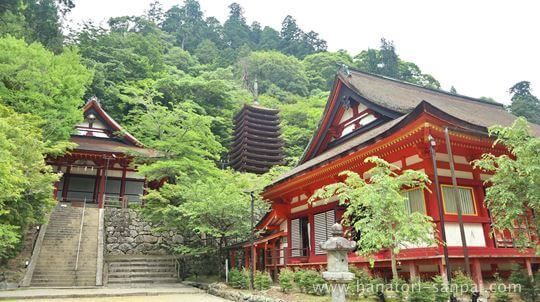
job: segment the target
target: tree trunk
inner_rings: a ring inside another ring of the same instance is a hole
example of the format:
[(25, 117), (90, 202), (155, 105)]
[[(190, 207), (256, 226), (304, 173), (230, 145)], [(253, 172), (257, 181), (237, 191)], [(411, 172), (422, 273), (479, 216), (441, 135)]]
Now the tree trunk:
[(393, 249), (394, 248), (390, 248), (391, 263), (392, 275), (392, 276), (394, 280), (398, 279), (397, 265), (396, 256)]

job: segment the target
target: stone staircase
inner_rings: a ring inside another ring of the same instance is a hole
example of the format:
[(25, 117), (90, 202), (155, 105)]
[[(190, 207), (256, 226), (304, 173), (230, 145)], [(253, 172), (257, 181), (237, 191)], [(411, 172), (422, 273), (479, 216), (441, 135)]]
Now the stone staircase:
[(97, 245), (98, 227), (98, 219), (99, 213), (97, 208), (87, 206), (84, 212), (84, 222), (79, 255), (78, 268), (75, 270), (79, 240), (81, 217), (83, 211), (83, 207), (73, 207), (68, 203), (59, 203), (52, 212), (47, 227), (36, 266), (31, 281), (31, 287), (56, 287), (79, 286), (96, 286), (96, 280)]
[(108, 267), (107, 278), (107, 284), (110, 286), (122, 286), (131, 285), (140, 286), (146, 284), (169, 284), (179, 282), (176, 276), (175, 259), (170, 257), (150, 256), (123, 256), (125, 257), (111, 258), (107, 260)]

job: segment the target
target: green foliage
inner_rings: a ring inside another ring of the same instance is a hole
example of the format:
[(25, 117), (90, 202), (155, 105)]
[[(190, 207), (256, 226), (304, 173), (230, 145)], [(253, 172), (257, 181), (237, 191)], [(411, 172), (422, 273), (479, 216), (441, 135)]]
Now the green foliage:
[(448, 286), (445, 282), (442, 276), (438, 275), (432, 278), (433, 284), (434, 293), (433, 296), (433, 301), (438, 302), (447, 302), (450, 296), (450, 294)]
[(278, 277), (281, 290), (286, 293), (290, 291), (293, 287), (294, 277), (294, 273), (291, 269), (287, 268), (284, 268), (280, 270), (279, 275)]
[(232, 288), (242, 289), (249, 288), (249, 272), (246, 270), (239, 270), (235, 268), (234, 268), (229, 271), (228, 281), (229, 286), (234, 287)]
[(537, 301), (540, 294), (540, 281), (538, 278), (540, 274), (536, 274), (534, 279), (528, 275), (527, 271), (520, 266), (517, 265), (512, 268), (512, 272), (509, 279), (510, 283), (519, 285), (521, 287), (520, 296), (524, 301), (528, 302), (533, 301), (531, 302)]
[(411, 284), (411, 289), (408, 293), (408, 302), (431, 302), (435, 301), (440, 302), (444, 302), (448, 301), (448, 297), (444, 300), (437, 299), (436, 287), (430, 282), (426, 282), (416, 281)]
[(402, 302), (405, 296), (405, 291), (407, 283), (406, 281), (398, 277), (399, 278), (393, 278), (391, 281), (391, 288), (393, 289), (397, 299)]
[(347, 295), (351, 297), (355, 297), (362, 296), (366, 298), (374, 294), (370, 287), (373, 283), (373, 279), (368, 272), (364, 269), (359, 268), (355, 266), (349, 266), (349, 271), (354, 274), (354, 278), (348, 285), (348, 290)]
[(348, 206), (343, 216), (343, 223), (363, 234), (357, 241), (359, 248), (358, 253), (373, 261), (373, 255), (382, 250), (389, 249), (391, 254), (393, 277), (397, 279), (397, 265), (395, 257), (404, 243), (422, 244), (434, 242), (433, 234), (434, 226), (431, 217), (419, 212), (408, 214), (404, 209), (406, 199), (401, 193), (406, 188), (419, 188), (423, 190), (427, 188), (426, 184), (430, 183), (428, 176), (420, 171), (406, 170), (399, 174), (394, 171), (399, 171), (399, 167), (392, 165), (377, 157), (369, 157), (364, 161), (375, 166), (365, 173), (370, 177), (366, 182), (361, 175), (351, 171), (341, 172), (340, 176), (345, 178), (344, 181), (326, 186), (314, 193), (308, 202), (338, 196), (340, 203)]
[(457, 271), (453, 273), (452, 280), (451, 289), (455, 296), (465, 295), (471, 295), (474, 291), (476, 288), (476, 286), (473, 280), (462, 272), (461, 271)]
[(75, 124), (82, 119), (81, 107), (83, 103), (82, 97), (87, 86), (91, 80), (92, 73), (81, 64), (79, 55), (74, 51), (67, 49), (61, 55), (56, 55), (46, 49), (38, 43), (28, 44), (12, 37), (0, 38), (0, 92), (0, 103), (11, 107), (19, 113), (31, 113), (42, 119), (42, 135), (48, 147), (55, 151), (60, 151), (69, 137)]
[(247, 86), (251, 88), (256, 78), (258, 83), (259, 91), (262, 93), (268, 92), (273, 84), (280, 89), (292, 93), (305, 97), (308, 93), (308, 81), (303, 68), (301, 61), (293, 57), (288, 56), (276, 51), (265, 51), (263, 52), (253, 52), (246, 57), (240, 60), (239, 65), (243, 72), (244, 79), (247, 79)]
[[(490, 136), (497, 137), (496, 144), (500, 144), (507, 148), (511, 155), (503, 155), (497, 156), (490, 154), (484, 154), (481, 159), (474, 161), (474, 166), (484, 171), (494, 172), (493, 177), (486, 181), (487, 187), (485, 201), (492, 217), (495, 228), (499, 230), (508, 230), (516, 240), (520, 247), (533, 246), (539, 247), (531, 239), (532, 235), (538, 239), (539, 229), (532, 227), (540, 225), (540, 216), (527, 214), (531, 210), (535, 213), (540, 212), (540, 152), (540, 139), (531, 135), (529, 125), (525, 119), (520, 118), (515, 121), (511, 127), (494, 126), (489, 129)], [(525, 230), (516, 231), (515, 225), (527, 226)]]
[(352, 66), (352, 59), (349, 54), (344, 51), (339, 51), (334, 53), (330, 52), (321, 52), (309, 55), (304, 58), (302, 62), (304, 66), (306, 74), (308, 78), (310, 91), (317, 89), (324, 91), (330, 91), (334, 82), (337, 69), (340, 65), (344, 64), (348, 66)]
[(41, 223), (53, 204), (53, 182), (58, 181), (58, 175), (52, 171), (51, 167), (46, 165), (43, 159), (47, 148), (43, 140), (41, 128), (43, 124), (40, 118), (29, 114), (20, 114), (0, 103), (0, 193), (0, 248), (0, 261), (13, 256), (22, 234), (30, 224)]
[(502, 280), (498, 274), (497, 272), (494, 277), (496, 282), (495, 285), (496, 285), (494, 293), (493, 292), (494, 298), (494, 302), (510, 302), (511, 300), (508, 293), (504, 287), (501, 285), (503, 285)]
[(269, 289), (271, 287), (272, 283), (272, 279), (269, 274), (268, 272), (255, 271), (254, 281), (254, 285), (255, 289), (260, 291)]
[(294, 281), (300, 291), (306, 293), (316, 295), (322, 295), (326, 294), (326, 290), (322, 285), (326, 285), (326, 282), (318, 271), (311, 269), (305, 270), (299, 269), (294, 272)]
[(60, 18), (74, 6), (72, 1), (40, 0), (4, 0), (0, 6), (0, 22), (3, 26), (0, 26), (0, 37), (10, 35), (24, 40), (29, 43), (37, 42), (40, 43), (48, 49), (57, 53), (62, 52), (63, 36), (61, 26)]
[(428, 74), (423, 74), (418, 66), (414, 63), (401, 60), (397, 54), (393, 42), (382, 38), (380, 49), (370, 49), (362, 51), (361, 53), (354, 57), (354, 66), (360, 70), (385, 76), (426, 87), (440, 89), (440, 83), (432, 76)]
[(510, 109), (512, 113), (518, 116), (523, 116), (529, 121), (536, 124), (540, 124), (540, 100), (536, 96), (532, 94), (530, 86), (530, 82), (526, 81), (521, 81), (512, 86), (509, 91), (512, 96), (511, 98), (512, 102), (510, 106)]

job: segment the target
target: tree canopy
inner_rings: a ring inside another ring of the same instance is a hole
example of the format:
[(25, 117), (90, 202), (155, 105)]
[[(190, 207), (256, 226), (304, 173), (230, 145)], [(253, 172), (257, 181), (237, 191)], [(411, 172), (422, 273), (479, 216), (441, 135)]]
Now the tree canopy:
[(0, 103), (0, 193), (0, 243), (0, 260), (13, 256), (19, 243), (22, 234), (30, 224), (43, 222), (46, 214), (53, 204), (53, 183), (58, 180), (59, 176), (53, 172), (51, 167), (45, 164), (43, 155), (47, 149), (41, 129), (43, 122), (40, 118), (29, 114), (20, 114)]
[(540, 124), (540, 100), (534, 95), (532, 93), (529, 81), (521, 81), (512, 86), (509, 90), (511, 97), (511, 102), (510, 109), (512, 113), (518, 116), (523, 116), (529, 121), (536, 124)]
[(369, 157), (364, 161), (375, 166), (366, 172), (367, 180), (357, 173), (350, 171), (344, 171), (338, 175), (345, 179), (341, 182), (326, 186), (316, 191), (308, 201), (312, 202), (318, 199), (325, 199), (338, 196), (340, 204), (347, 205), (342, 221), (346, 225), (352, 227), (357, 233), (361, 233), (357, 241), (359, 248), (357, 252), (362, 255), (369, 257), (373, 264), (373, 255), (383, 250), (389, 250), (391, 257), (393, 278), (398, 279), (396, 256), (404, 246), (412, 244), (429, 244), (434, 242), (434, 234), (435, 226), (431, 218), (423, 213), (415, 212), (409, 214), (406, 210), (405, 204), (408, 199), (402, 193), (409, 188), (417, 188), (424, 191), (430, 182), (428, 177), (424, 172), (412, 170), (405, 170), (398, 173), (393, 171), (399, 171), (399, 167), (388, 163), (382, 159), (375, 157)]
[[(494, 173), (492, 177), (485, 182), (487, 186), (485, 200), (487, 206), (493, 219), (493, 224), (499, 231), (509, 231), (521, 247), (532, 246), (539, 248), (535, 241), (539, 234), (537, 226), (540, 225), (540, 216), (533, 214), (540, 211), (540, 139), (531, 135), (529, 125), (525, 119), (520, 118), (515, 121), (511, 127), (494, 126), (489, 129), (490, 136), (496, 137), (496, 144), (501, 144), (507, 148), (510, 154), (497, 156), (490, 154), (484, 154), (480, 160), (474, 161), (474, 166), (482, 170)], [(520, 226), (517, 230), (515, 226)]]

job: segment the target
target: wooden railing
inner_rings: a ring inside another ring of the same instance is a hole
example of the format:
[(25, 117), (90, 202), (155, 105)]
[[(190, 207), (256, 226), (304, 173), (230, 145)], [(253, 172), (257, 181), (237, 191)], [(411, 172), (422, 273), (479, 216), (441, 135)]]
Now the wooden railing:
[(276, 266), (283, 265), (287, 264), (289, 258), (293, 258), (299, 260), (299, 262), (306, 262), (309, 255), (309, 248), (275, 248), (273, 249), (269, 249), (265, 251), (265, 266)]
[(105, 195), (103, 200), (103, 204), (104, 208), (120, 208), (124, 209), (128, 208), (130, 203), (127, 197), (125, 196), (121, 197), (115, 196), (111, 196)]

